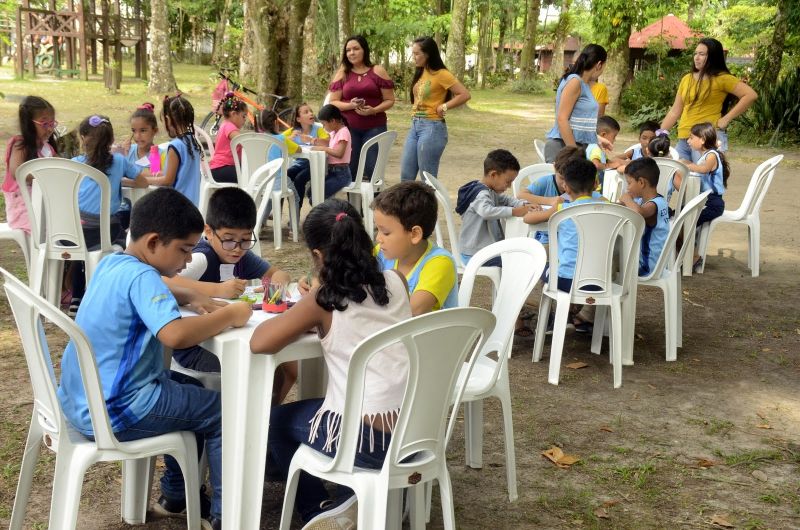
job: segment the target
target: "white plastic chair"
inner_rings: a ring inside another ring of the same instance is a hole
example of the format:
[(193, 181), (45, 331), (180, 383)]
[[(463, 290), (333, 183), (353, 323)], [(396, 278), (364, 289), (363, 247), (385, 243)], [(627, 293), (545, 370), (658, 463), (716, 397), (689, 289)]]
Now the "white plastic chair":
[(193, 129), (195, 133), (195, 137), (201, 147), (205, 147), (207, 151), (207, 155), (209, 159), (214, 156), (215, 150), (215, 146), (214, 141), (208, 133), (201, 127), (195, 123)]
[[(677, 161), (680, 157), (678, 152), (674, 147), (670, 147), (669, 150), (670, 158), (673, 160)], [(638, 142), (637, 142), (626, 148), (624, 151), (625, 152), (629, 151), (637, 147), (639, 147), (642, 145)]]
[[(255, 233), (256, 243), (252, 250), (258, 256), (262, 255), (261, 239), (258, 232), (260, 227), (264, 224), (266, 216), (271, 212), (269, 206), (270, 202), (275, 203), (276, 197), (280, 197), (280, 189), (274, 189), (274, 182), (280, 175), (284, 162), (280, 159), (275, 159), (256, 169), (251, 176), (254, 187), (248, 192), (257, 206), (256, 228)], [(273, 221), (273, 227), (275, 250), (281, 249), (282, 241), (281, 225), (280, 221)], [(289, 213), (293, 228), (294, 240), (297, 241), (297, 211), (293, 203), (289, 208)], [(279, 205), (281, 199), (277, 199)]]
[(11, 228), (8, 223), (0, 223), (0, 240), (8, 240), (13, 241), (20, 247), (25, 261), (26, 270), (30, 272), (30, 238), (23, 230)]
[[(446, 227), (450, 244), (450, 250), (455, 261), (458, 274), (463, 274), (465, 269), (459, 246), (459, 240), (454, 217), (454, 210), (451, 205), (448, 193), (440, 181), (426, 171), (422, 171), (422, 176), (423, 180), (434, 189), (438, 201), (444, 210)], [(501, 267), (479, 267), (478, 275), (487, 277), (492, 281), (493, 287), (493, 297), (499, 285), (501, 274)], [(438, 218), (435, 231), (437, 245), (444, 248), (445, 246)]]
[[(511, 394), (508, 369), (508, 360), (512, 349), (516, 319), (524, 303), (542, 275), (547, 259), (544, 247), (536, 240), (526, 237), (502, 240), (482, 249), (474, 255), (465, 269), (459, 291), (459, 307), (469, 307), (475, 279), (480, 270), (479, 264), (496, 256), (501, 256), (503, 272), (498, 289), (493, 310), (497, 323), (490, 336), (475, 358), (465, 365), (459, 381), (459, 388), (466, 383), (462, 400), (465, 404), (465, 449), (467, 465), (473, 468), (482, 468), (483, 424), (483, 400), (494, 396), (500, 400), (503, 418), (509, 501), (517, 500), (516, 469)], [(492, 355), (496, 351), (496, 361)]]
[(534, 139), (533, 144), (534, 142), (534, 148), (538, 157), (542, 163), (546, 163), (544, 152), (545, 148), (545, 142), (539, 139)]
[[(150, 491), (131, 490), (125, 486), (134, 483), (127, 474), (143, 468), (134, 462), (144, 459), (147, 464), (157, 455), (171, 454), (180, 465), (186, 485), (188, 528), (200, 528), (199, 488), (195, 434), (183, 431), (126, 442), (119, 442), (112, 431), (92, 346), (82, 331), (73, 321), (4, 269), (0, 268), (5, 281), (5, 289), (18, 329), (30, 375), (34, 396), (32, 417), (22, 461), (19, 480), (9, 528), (17, 530), (22, 528), (42, 442), (57, 454), (54, 475), (49, 524), (50, 529), (76, 529), (83, 477), (90, 465), (103, 461), (123, 461), (122, 513), (130, 512), (131, 507), (138, 507), (141, 520), (127, 522), (143, 524)], [(42, 323), (42, 317), (51, 322), (67, 335), (75, 346), (96, 441), (87, 439), (68, 424), (63, 415), (56, 393), (56, 382), (53, 368), (55, 360), (51, 357)]]
[[(389, 152), (397, 136), (397, 131), (385, 131), (365, 142), (361, 149), (357, 173), (351, 185), (340, 190), (348, 193), (348, 199), (361, 211), (367, 233), (374, 239), (374, 223), (373, 212), (370, 205), (376, 192), (381, 191), (384, 185), (386, 167), (388, 163)], [(368, 150), (376, 144), (378, 152), (375, 167), (370, 181), (365, 181), (363, 178)], [(360, 195), (360, 201), (354, 202), (354, 195)]]
[(751, 270), (752, 277), (758, 277), (760, 272), (760, 208), (766, 194), (773, 179), (777, 165), (783, 160), (784, 155), (777, 155), (759, 165), (755, 170), (741, 204), (736, 210), (725, 210), (721, 216), (700, 227), (698, 247), (700, 255), (704, 258), (699, 272), (704, 272), (708, 243), (712, 231), (720, 223), (734, 223), (747, 225), (749, 232), (748, 266)]
[[(495, 317), (488, 311), (477, 308), (452, 308), (422, 315), (394, 325), (361, 341), (353, 353), (349, 364), (345, 399), (336, 456), (329, 457), (305, 445), (299, 447), (292, 460), (288, 475), (280, 528), (286, 530), (290, 527), (300, 471), (305, 471), (320, 478), (350, 487), (358, 498), (358, 528), (371, 529), (387, 528), (390, 491), (413, 486), (412, 527), (424, 526), (424, 484), (436, 479), (440, 486), (445, 529), (456, 529), (451, 483), (446, 463), (446, 434), (455, 422), (460, 395), (456, 394), (455, 405), (448, 415), (458, 376), (467, 355), (480, 349), (495, 324)], [(363, 424), (362, 405), (367, 364), (376, 353), (393, 344), (402, 344), (407, 352), (409, 361), (408, 382), (383, 466), (379, 471), (354, 467), (354, 458), (359, 445)]]
[[(293, 241), (298, 242), (298, 230), (297, 213), (294, 191), (288, 184), (288, 163), (289, 159), (286, 144), (265, 133), (241, 133), (231, 141), (231, 146), (239, 183), (239, 187), (254, 196), (262, 183), (255, 176), (255, 171), (268, 162), (268, 153), (273, 146), (281, 152), (280, 185), (273, 188), (264, 189), (263, 193), (269, 195), (272, 206), (271, 210), (273, 219), (274, 243), (276, 251), (282, 247), (281, 221), (282, 217), (282, 202), (284, 198), (289, 212)], [(257, 225), (257, 231), (262, 225)]]
[[(622, 315), (635, 313), (635, 288), (640, 250), (640, 242), (644, 228), (644, 220), (642, 216), (621, 205), (606, 203), (585, 203), (566, 208), (554, 214), (549, 221), (549, 281), (543, 290), (538, 316), (533, 357), (535, 363), (541, 359), (546, 329), (552, 301), (557, 302), (552, 340), (548, 380), (551, 384), (558, 385), (561, 359), (570, 303), (603, 306), (611, 306), (610, 356), (613, 367), (613, 388), (621, 387), (623, 350), (632, 349), (634, 321), (623, 322)], [(558, 225), (570, 219), (575, 225), (578, 235), (577, 256), (571, 292), (558, 291), (557, 285), (559, 262), (558, 243)], [(614, 281), (613, 265), (616, 245), (619, 245), (619, 272), (618, 281)], [(598, 291), (584, 290), (589, 285), (600, 287)]]
[[(657, 187), (657, 193), (658, 193), (669, 200), (668, 191), (670, 183), (673, 181), (676, 173), (681, 173), (683, 179), (687, 178), (690, 172), (687, 166), (680, 161), (659, 157), (654, 158), (659, 168), (659, 181)], [(679, 215), (681, 206), (684, 200), (685, 190), (683, 186), (678, 190), (678, 198), (676, 202), (675, 216)]]
[[(677, 348), (682, 346), (682, 314), (681, 263), (690, 246), (685, 238), (677, 252), (672, 252), (685, 226), (694, 226), (710, 192), (708, 191), (692, 199), (684, 208), (671, 225), (669, 235), (665, 242), (662, 252), (654, 268), (649, 275), (638, 278), (638, 285), (657, 287), (662, 290), (664, 298), (665, 328), (666, 343), (665, 350), (666, 361), (675, 361), (677, 357)], [(595, 314), (595, 325), (603, 329), (605, 314)], [(635, 319), (635, 314), (628, 314), (626, 319)]]
[(540, 177), (548, 175), (554, 175), (555, 171), (553, 164), (540, 163), (527, 166), (521, 169), (520, 170), (517, 177), (512, 183), (512, 193), (515, 198), (519, 198), (519, 191)]
[[(110, 186), (108, 176), (92, 167), (72, 160), (54, 158), (44, 158), (31, 160), (19, 166), (15, 175), (31, 221), (33, 256), (30, 272), (30, 286), (41, 295), (45, 281), (50, 291), (47, 296), (51, 303), (58, 306), (63, 260), (84, 261), (87, 284), (100, 259), (113, 251), (110, 239)], [(92, 180), (100, 188), (100, 244), (98, 250), (90, 251), (85, 244), (78, 206), (78, 191), (84, 177)], [(41, 210), (33, 207), (33, 200), (25, 182), (28, 175), (32, 175), (41, 194)]]
[(604, 172), (603, 193), (603, 197), (607, 200), (612, 203), (618, 202), (625, 189), (625, 178), (615, 170), (607, 170)]

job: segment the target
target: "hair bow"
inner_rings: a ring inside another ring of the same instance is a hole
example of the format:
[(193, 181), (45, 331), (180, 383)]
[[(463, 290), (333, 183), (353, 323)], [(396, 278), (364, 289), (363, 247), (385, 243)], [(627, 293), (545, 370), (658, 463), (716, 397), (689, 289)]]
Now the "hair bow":
[(90, 117), (88, 122), (91, 127), (97, 127), (101, 125), (103, 123), (109, 123), (109, 120), (101, 117), (97, 115), (94, 115)]
[(657, 129), (655, 133), (656, 137), (661, 136), (669, 136), (669, 130), (665, 129)]

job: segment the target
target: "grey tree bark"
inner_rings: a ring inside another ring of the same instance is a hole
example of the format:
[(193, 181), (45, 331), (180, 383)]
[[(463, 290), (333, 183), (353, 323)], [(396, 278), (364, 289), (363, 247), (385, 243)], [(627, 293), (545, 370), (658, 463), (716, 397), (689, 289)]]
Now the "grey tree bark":
[(535, 60), (535, 51), (539, 13), (541, 6), (541, 0), (530, 0), (528, 11), (526, 18), (525, 37), (520, 61), (521, 77), (524, 80), (533, 78), (536, 73), (534, 62)]
[(148, 85), (148, 91), (152, 94), (162, 94), (173, 93), (178, 89), (171, 66), (169, 42), (169, 21), (166, 0), (151, 0), (150, 39), (151, 43), (150, 60), (150, 75)]
[(446, 52), (446, 65), (456, 78), (463, 79), (465, 66), (466, 24), (469, 4), (469, 0), (452, 0), (451, 23)]

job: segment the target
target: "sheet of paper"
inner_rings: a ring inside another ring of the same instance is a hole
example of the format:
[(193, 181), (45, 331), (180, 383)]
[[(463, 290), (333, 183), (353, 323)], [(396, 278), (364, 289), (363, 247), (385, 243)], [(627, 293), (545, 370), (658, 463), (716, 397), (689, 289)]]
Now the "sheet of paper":
[(234, 274), (233, 273), (235, 265), (233, 264), (221, 264), (219, 269), (220, 279), (220, 283), (228, 280), (234, 278)]
[(139, 166), (149, 168), (150, 166), (149, 158), (148, 156), (144, 156), (136, 161), (135, 164)]

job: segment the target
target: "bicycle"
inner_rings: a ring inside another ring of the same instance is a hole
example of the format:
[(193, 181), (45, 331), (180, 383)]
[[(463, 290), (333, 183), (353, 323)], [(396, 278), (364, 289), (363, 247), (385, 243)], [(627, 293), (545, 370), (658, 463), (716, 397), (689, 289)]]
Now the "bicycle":
[[(246, 129), (255, 129), (256, 119), (250, 108), (251, 106), (259, 112), (267, 107), (246, 94), (250, 93), (257, 98), (256, 92), (242, 85), (221, 71), (217, 75), (220, 79), (212, 94), (212, 109), (203, 120), (200, 125), (214, 141), (219, 128), (222, 114), (217, 111), (220, 101), (226, 93), (231, 92), (238, 98), (248, 104)], [(293, 109), (286, 105), (290, 97), (268, 93), (265, 95), (273, 99), (271, 110), (278, 115), (278, 120), (284, 127), (289, 128)]]

